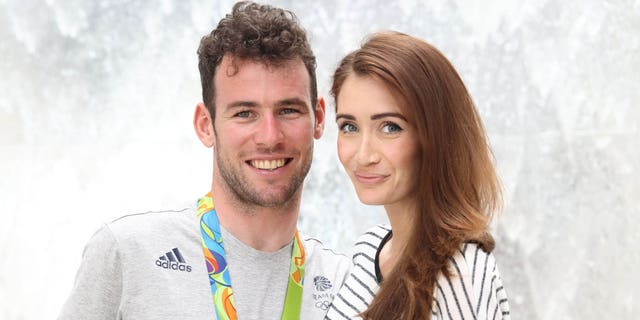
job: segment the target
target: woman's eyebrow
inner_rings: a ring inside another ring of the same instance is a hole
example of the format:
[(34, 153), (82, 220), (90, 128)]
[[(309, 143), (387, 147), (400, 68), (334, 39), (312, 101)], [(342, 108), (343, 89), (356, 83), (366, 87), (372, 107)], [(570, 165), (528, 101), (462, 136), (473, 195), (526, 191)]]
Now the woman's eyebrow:
[(336, 114), (336, 121), (342, 118), (349, 120), (355, 120), (355, 116), (348, 114)]
[(375, 114), (371, 116), (371, 120), (376, 120), (387, 117), (394, 117), (399, 118), (405, 121), (405, 122), (409, 122), (407, 120), (402, 114), (393, 112), (389, 112), (385, 113)]

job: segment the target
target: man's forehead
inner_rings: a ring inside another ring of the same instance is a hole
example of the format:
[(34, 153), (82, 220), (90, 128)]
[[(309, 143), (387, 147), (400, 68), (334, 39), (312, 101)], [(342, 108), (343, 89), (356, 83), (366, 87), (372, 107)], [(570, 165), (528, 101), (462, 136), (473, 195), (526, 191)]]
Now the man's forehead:
[[(277, 64), (249, 59), (242, 59), (235, 57), (225, 56), (219, 67), (214, 80), (216, 88), (216, 103), (220, 109), (241, 105), (275, 105), (297, 104), (311, 107), (312, 99), (308, 73), (301, 59), (292, 61), (287, 61)], [(289, 103), (294, 100), (297, 103)]]
[(276, 72), (284, 74), (288, 74), (301, 71), (303, 68), (308, 80), (308, 73), (304, 64), (304, 63), (300, 57), (295, 57), (291, 59), (285, 59), (271, 60), (255, 58), (243, 58), (227, 54), (223, 56), (223, 57), (219, 65), (216, 69), (216, 75), (219, 71), (228, 77), (232, 77), (239, 73), (243, 67), (250, 65), (254, 66), (257, 65), (265, 69), (270, 72)]

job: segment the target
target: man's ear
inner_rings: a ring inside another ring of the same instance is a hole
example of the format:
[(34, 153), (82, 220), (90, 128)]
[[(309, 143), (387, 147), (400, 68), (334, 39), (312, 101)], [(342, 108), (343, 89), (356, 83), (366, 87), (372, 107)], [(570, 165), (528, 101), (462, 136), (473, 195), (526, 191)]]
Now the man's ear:
[(318, 97), (317, 104), (314, 109), (315, 118), (314, 133), (314, 138), (319, 139), (322, 135), (324, 130), (325, 122), (326, 111), (325, 106), (325, 102), (323, 97)]
[(203, 144), (207, 147), (215, 147), (215, 132), (213, 128), (213, 122), (210, 114), (203, 102), (197, 104), (195, 109), (193, 122), (194, 128), (198, 137)]

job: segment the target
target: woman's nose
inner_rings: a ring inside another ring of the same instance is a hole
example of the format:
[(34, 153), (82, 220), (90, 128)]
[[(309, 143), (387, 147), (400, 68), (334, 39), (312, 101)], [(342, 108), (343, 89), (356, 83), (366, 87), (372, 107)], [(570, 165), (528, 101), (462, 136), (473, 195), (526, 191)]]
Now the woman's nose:
[(359, 165), (368, 165), (378, 163), (380, 160), (380, 155), (377, 149), (375, 142), (369, 135), (364, 135), (360, 141), (360, 144), (357, 151), (356, 158)]

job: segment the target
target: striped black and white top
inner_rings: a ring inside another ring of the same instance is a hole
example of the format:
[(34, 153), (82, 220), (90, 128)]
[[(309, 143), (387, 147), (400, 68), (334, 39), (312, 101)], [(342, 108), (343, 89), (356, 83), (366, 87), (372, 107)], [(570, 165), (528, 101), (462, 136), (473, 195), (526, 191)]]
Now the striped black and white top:
[[(439, 276), (432, 309), (432, 319), (472, 319), (476, 320), (495, 319), (510, 319), (509, 305), (506, 292), (503, 287), (494, 256), (484, 251), (474, 243), (465, 243), (461, 249), (450, 259), (451, 278)], [(390, 226), (380, 225), (370, 229), (360, 237), (354, 247), (353, 264), (351, 272), (336, 296), (324, 320), (353, 319), (361, 319), (356, 315), (366, 310), (379, 288), (379, 276), (376, 270), (378, 252), (391, 233)]]

